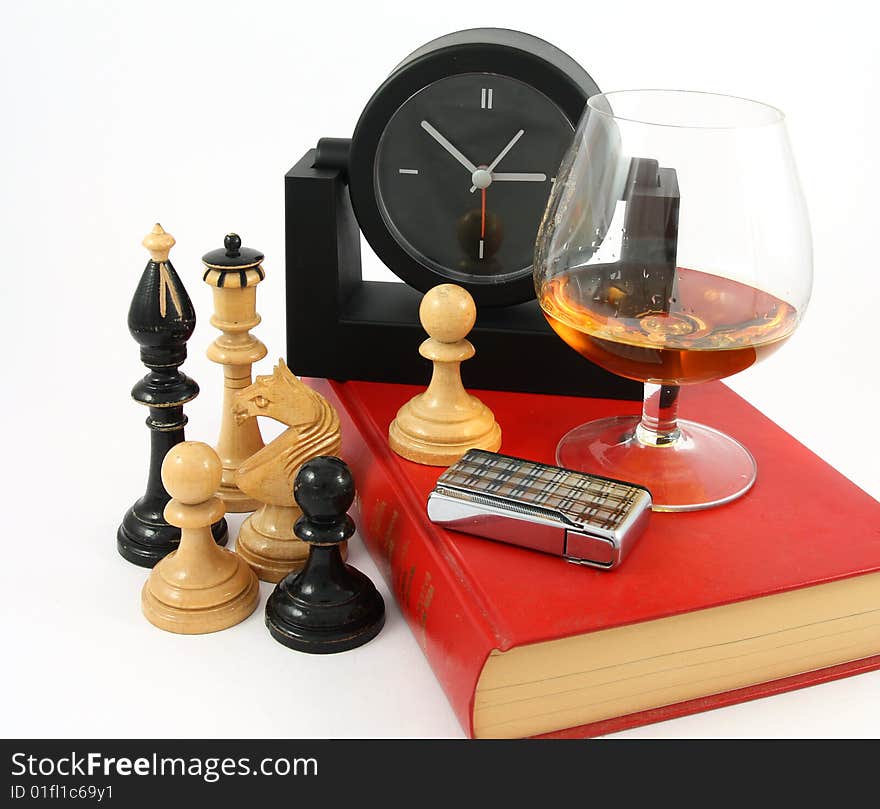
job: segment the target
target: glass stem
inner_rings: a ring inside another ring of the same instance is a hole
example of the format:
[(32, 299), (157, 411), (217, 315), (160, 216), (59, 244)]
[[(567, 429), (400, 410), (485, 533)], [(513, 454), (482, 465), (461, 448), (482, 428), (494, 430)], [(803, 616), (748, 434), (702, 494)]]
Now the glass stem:
[(635, 431), (636, 438), (645, 446), (667, 446), (676, 442), (681, 434), (677, 424), (677, 416), (679, 387), (671, 385), (660, 385), (645, 382), (643, 407), (641, 420)]

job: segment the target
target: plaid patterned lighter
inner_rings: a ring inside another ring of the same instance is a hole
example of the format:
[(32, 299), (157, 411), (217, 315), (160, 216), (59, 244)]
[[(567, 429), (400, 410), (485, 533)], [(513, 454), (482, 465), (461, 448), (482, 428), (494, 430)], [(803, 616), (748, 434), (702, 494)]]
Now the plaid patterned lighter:
[(607, 570), (618, 567), (644, 529), (651, 509), (651, 496), (647, 489), (637, 485), (491, 452), (471, 450), (440, 476), (428, 499), (427, 510), (429, 519), (448, 528), (560, 556), (568, 561)]

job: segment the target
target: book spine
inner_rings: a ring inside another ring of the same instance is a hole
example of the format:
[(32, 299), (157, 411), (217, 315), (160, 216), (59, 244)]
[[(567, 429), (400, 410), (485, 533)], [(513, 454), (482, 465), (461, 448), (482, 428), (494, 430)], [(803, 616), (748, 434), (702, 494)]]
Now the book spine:
[(441, 540), (432, 533), (423, 511), (419, 512), (395, 477), (386, 438), (359, 406), (354, 392), (343, 383), (309, 380), (311, 384), (337, 408), (342, 427), (342, 456), (352, 469), (357, 489), (354, 511), (360, 536), (381, 572), (468, 736), (473, 736), (473, 706), (476, 684), (489, 652), (504, 645), (488, 618), (478, 607), (479, 599), (473, 597), (466, 578), (444, 551)]

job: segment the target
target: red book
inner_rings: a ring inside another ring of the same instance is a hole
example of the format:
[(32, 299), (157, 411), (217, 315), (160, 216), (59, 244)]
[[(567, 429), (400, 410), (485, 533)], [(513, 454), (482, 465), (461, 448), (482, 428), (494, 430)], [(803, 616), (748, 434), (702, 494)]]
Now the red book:
[[(427, 521), (426, 499), (442, 469), (410, 463), (388, 449), (387, 430), (399, 407), (421, 389), (412, 386), (315, 380), (314, 384), (337, 406), (343, 427), (343, 455), (356, 476), (359, 532), (387, 581), (466, 732), (472, 736), (592, 736), (701, 711), (880, 668), (880, 505), (720, 382), (684, 390), (682, 413), (742, 440), (758, 461), (758, 479), (752, 490), (736, 502), (710, 510), (683, 514), (653, 513), (649, 527), (620, 568), (610, 573), (570, 564), (559, 558), (448, 530)], [(503, 431), (503, 453), (551, 463), (559, 436), (585, 420), (633, 412), (633, 402), (483, 391), (476, 394), (492, 409)]]

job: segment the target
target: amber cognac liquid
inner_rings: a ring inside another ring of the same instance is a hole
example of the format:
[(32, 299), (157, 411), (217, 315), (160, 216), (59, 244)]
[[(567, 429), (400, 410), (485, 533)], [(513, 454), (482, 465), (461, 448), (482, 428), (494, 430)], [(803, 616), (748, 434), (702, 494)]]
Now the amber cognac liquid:
[(645, 299), (644, 290), (637, 291), (636, 299), (627, 300), (627, 291), (614, 281), (614, 265), (586, 265), (544, 283), (539, 302), (551, 326), (565, 342), (596, 364), (620, 376), (660, 384), (693, 384), (723, 378), (743, 370), (777, 349), (793, 333), (799, 317), (792, 306), (765, 292), (731, 280), (690, 269), (677, 268), (670, 295)]

